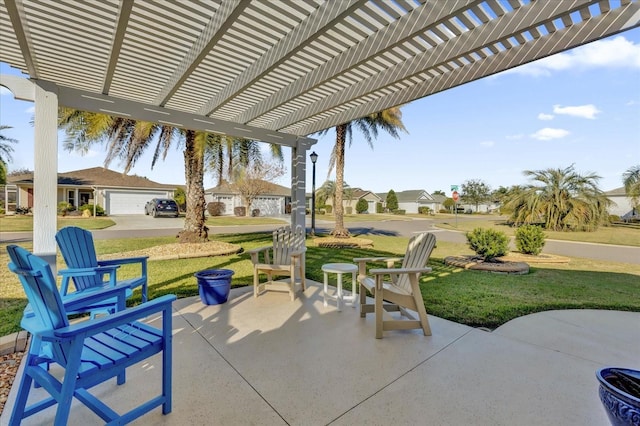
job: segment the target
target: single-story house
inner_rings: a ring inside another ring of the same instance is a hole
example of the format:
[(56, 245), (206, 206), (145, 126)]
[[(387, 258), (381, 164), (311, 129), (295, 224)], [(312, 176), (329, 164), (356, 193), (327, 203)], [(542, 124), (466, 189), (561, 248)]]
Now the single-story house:
[[(248, 210), (260, 209), (260, 216), (276, 216), (290, 213), (291, 203), (291, 189), (280, 185), (269, 182), (263, 182), (267, 190), (255, 198)], [(205, 190), (205, 200), (207, 204), (211, 202), (222, 202), (225, 204), (224, 215), (233, 215), (235, 207), (245, 206), (244, 201), (240, 193), (227, 182), (223, 183), (215, 187)]]
[[(343, 208), (352, 207), (352, 213), (356, 213), (355, 209), (357, 204), (360, 199), (363, 199), (367, 201), (368, 205), (367, 213), (376, 213), (376, 203), (383, 201), (378, 195), (370, 191), (359, 188), (349, 188), (344, 190), (343, 199)], [(331, 196), (326, 201), (326, 205), (333, 205), (333, 200)]]
[(609, 214), (620, 216), (621, 218), (630, 217), (635, 214), (636, 215), (640, 214), (637, 210), (637, 208), (634, 212), (634, 207), (631, 200), (627, 195), (624, 187), (620, 187), (609, 191), (603, 192), (607, 197), (613, 204), (609, 208)]
[[(65, 201), (77, 208), (85, 204), (95, 204), (102, 207), (107, 215), (117, 215), (144, 214), (145, 203), (153, 198), (173, 198), (174, 192), (180, 185), (170, 185), (154, 182), (144, 177), (127, 175), (101, 167), (58, 173), (57, 202)], [(34, 196), (33, 173), (27, 173), (8, 177), (5, 192), (5, 198), (7, 202), (7, 212), (15, 212), (16, 207), (25, 208), (33, 208)]]
[[(415, 214), (419, 213), (419, 207), (427, 207), (434, 211), (436, 211), (437, 204), (431, 195), (426, 190), (407, 190), (403, 191), (395, 192), (398, 202), (398, 209), (403, 210), (407, 213)], [(377, 195), (386, 203), (386, 198), (388, 193), (378, 193)]]

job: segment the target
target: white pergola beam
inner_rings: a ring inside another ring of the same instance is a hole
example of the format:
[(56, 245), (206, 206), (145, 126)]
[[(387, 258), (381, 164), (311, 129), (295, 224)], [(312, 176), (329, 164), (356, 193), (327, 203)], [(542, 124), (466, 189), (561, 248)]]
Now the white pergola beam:
[[(560, 17), (568, 10), (556, 2), (534, 2), (495, 19), (487, 24), (466, 32), (409, 59), (394, 67), (390, 67), (371, 78), (363, 80), (345, 90), (339, 91), (325, 97), (321, 100), (273, 122), (270, 127), (274, 129), (286, 128), (297, 121), (330, 109), (334, 106), (346, 103), (376, 91), (383, 87), (392, 85), (434, 68), (447, 67), (452, 58), (458, 58), (480, 50), (484, 47), (490, 46), (497, 40), (502, 40), (521, 33), (527, 29), (540, 24), (540, 18), (553, 19)], [(570, 11), (585, 5), (593, 0), (572, 0)], [(570, 2), (566, 0), (563, 6)]]
[(234, 121), (246, 123), (289, 101), (299, 95), (322, 84), (338, 75), (356, 67), (370, 59), (412, 38), (425, 31), (424, 25), (428, 22), (430, 28), (437, 24), (472, 5), (483, 2), (481, 0), (454, 0), (423, 4), (384, 29), (375, 33), (357, 45), (343, 52), (284, 88), (278, 93), (271, 96), (234, 118)]
[(66, 87), (57, 86), (60, 105), (80, 110), (163, 124), (181, 128), (199, 131), (203, 131), (235, 137), (239, 137), (291, 147), (295, 147), (300, 140), (315, 143), (314, 139), (299, 136), (241, 124), (185, 112), (114, 97)]
[[(347, 108), (335, 114), (326, 114), (325, 118), (298, 126), (293, 122), (288, 126), (273, 126), (283, 131), (304, 134), (310, 134), (336, 125), (332, 123), (348, 122), (366, 115), (373, 111), (379, 111), (420, 98), (490, 75), (557, 53), (636, 27), (640, 26), (640, 3), (634, 2), (623, 8), (618, 8), (607, 13), (537, 39), (530, 41), (523, 45), (499, 52), (484, 59), (447, 73), (441, 74), (419, 85), (412, 84), (412, 87), (383, 96), (379, 95), (375, 101), (361, 102), (359, 106)], [(402, 80), (389, 78), (387, 81), (391, 84)], [(356, 100), (352, 96), (343, 103)], [(427, 70), (421, 69), (416, 75)], [(372, 94), (368, 92), (362, 96)]]
[(342, 0), (323, 3), (315, 14), (297, 26), (273, 47), (267, 51), (264, 55), (250, 66), (220, 93), (199, 109), (198, 114), (209, 115), (230, 100), (238, 93), (246, 89), (262, 77), (284, 62), (294, 54), (310, 44), (336, 23), (368, 1), (369, 0)]

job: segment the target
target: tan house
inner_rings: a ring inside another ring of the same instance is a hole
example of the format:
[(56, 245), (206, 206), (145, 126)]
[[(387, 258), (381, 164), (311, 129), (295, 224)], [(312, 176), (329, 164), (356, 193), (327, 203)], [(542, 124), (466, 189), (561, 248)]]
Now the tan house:
[(290, 214), (291, 202), (291, 189), (271, 182), (264, 182), (266, 191), (255, 198), (250, 206), (245, 206), (244, 201), (239, 192), (232, 187), (228, 182), (223, 182), (222, 184), (205, 190), (205, 200), (207, 204), (211, 202), (223, 202), (225, 206), (223, 215), (233, 215), (235, 207), (249, 207), (249, 211), (256, 209), (260, 210), (259, 216), (276, 216), (286, 214)]
[[(77, 208), (85, 204), (93, 204), (96, 199), (96, 205), (103, 207), (107, 215), (117, 215), (144, 214), (145, 203), (153, 198), (173, 198), (174, 192), (180, 185), (170, 185), (154, 182), (144, 177), (127, 175), (100, 167), (58, 173), (57, 202), (65, 201)], [(34, 201), (33, 173), (28, 173), (8, 177), (4, 195), (7, 205), (7, 213), (15, 212), (17, 208), (32, 208)]]
[[(346, 214), (346, 208), (351, 207), (352, 213), (356, 213), (356, 205), (360, 199), (364, 199), (367, 201), (368, 205), (367, 213), (376, 213), (376, 203), (382, 202), (382, 199), (376, 194), (370, 191), (359, 188), (348, 188), (344, 190), (343, 199), (343, 205)], [(333, 206), (333, 198), (329, 197), (326, 201), (326, 204)]]

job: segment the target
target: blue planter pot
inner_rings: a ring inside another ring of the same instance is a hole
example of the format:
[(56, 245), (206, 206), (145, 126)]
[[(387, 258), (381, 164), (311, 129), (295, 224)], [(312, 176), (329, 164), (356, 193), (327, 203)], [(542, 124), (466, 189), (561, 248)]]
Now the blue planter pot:
[(227, 302), (230, 290), (232, 277), (234, 271), (227, 269), (212, 269), (208, 270), (204, 270), (196, 273), (195, 276), (197, 279), (199, 290), (199, 294), (202, 302), (207, 305), (215, 305), (225, 303)]
[(596, 376), (600, 383), (599, 394), (601, 400), (607, 412), (611, 424), (615, 426), (640, 426), (640, 371), (622, 368), (607, 367), (597, 371)]

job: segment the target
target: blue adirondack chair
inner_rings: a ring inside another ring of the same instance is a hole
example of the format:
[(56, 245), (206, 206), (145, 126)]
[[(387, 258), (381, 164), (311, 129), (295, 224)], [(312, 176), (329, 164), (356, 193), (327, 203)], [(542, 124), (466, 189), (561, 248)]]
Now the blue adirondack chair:
[[(56, 235), (56, 242), (69, 269), (58, 271), (62, 275), (61, 292), (64, 299), (69, 293), (69, 281), (72, 279), (77, 292), (95, 291), (106, 286), (113, 286), (126, 283), (130, 288), (141, 287), (142, 297), (142, 302), (146, 302), (148, 298), (147, 291), (147, 257), (135, 257), (110, 260), (98, 261), (91, 232), (77, 227), (64, 227)], [(140, 275), (126, 280), (117, 279), (117, 269), (124, 264), (140, 264)], [(83, 312), (90, 311), (95, 314), (96, 309), (90, 307)], [(97, 275), (89, 273), (92, 269), (101, 273)], [(109, 275), (109, 281), (104, 281), (104, 275)]]
[[(54, 425), (67, 425), (72, 399), (76, 398), (106, 422), (116, 424), (127, 423), (162, 405), (163, 414), (171, 413), (172, 361), (172, 303), (175, 299), (175, 295), (166, 295), (130, 309), (126, 309), (110, 315), (69, 325), (67, 314), (50, 267), (44, 260), (15, 245), (7, 246), (11, 262), (8, 268), (20, 277), (34, 314), (29, 325), (34, 338), (27, 354), (18, 389), (16, 401), (9, 421), (10, 425), (17, 425), (25, 418), (58, 403)], [(87, 391), (91, 388), (115, 376), (119, 385), (125, 383), (125, 369), (158, 353), (162, 353), (162, 382), (160, 394), (124, 414), (119, 414)], [(91, 303), (100, 298), (118, 298), (120, 306), (124, 306), (126, 284), (78, 296), (86, 299), (83, 303)], [(26, 407), (32, 382), (48, 392), (50, 397)], [(162, 314), (162, 328), (159, 329), (137, 321), (157, 312)], [(49, 364), (57, 364), (65, 371), (61, 380), (50, 374), (47, 368)]]

